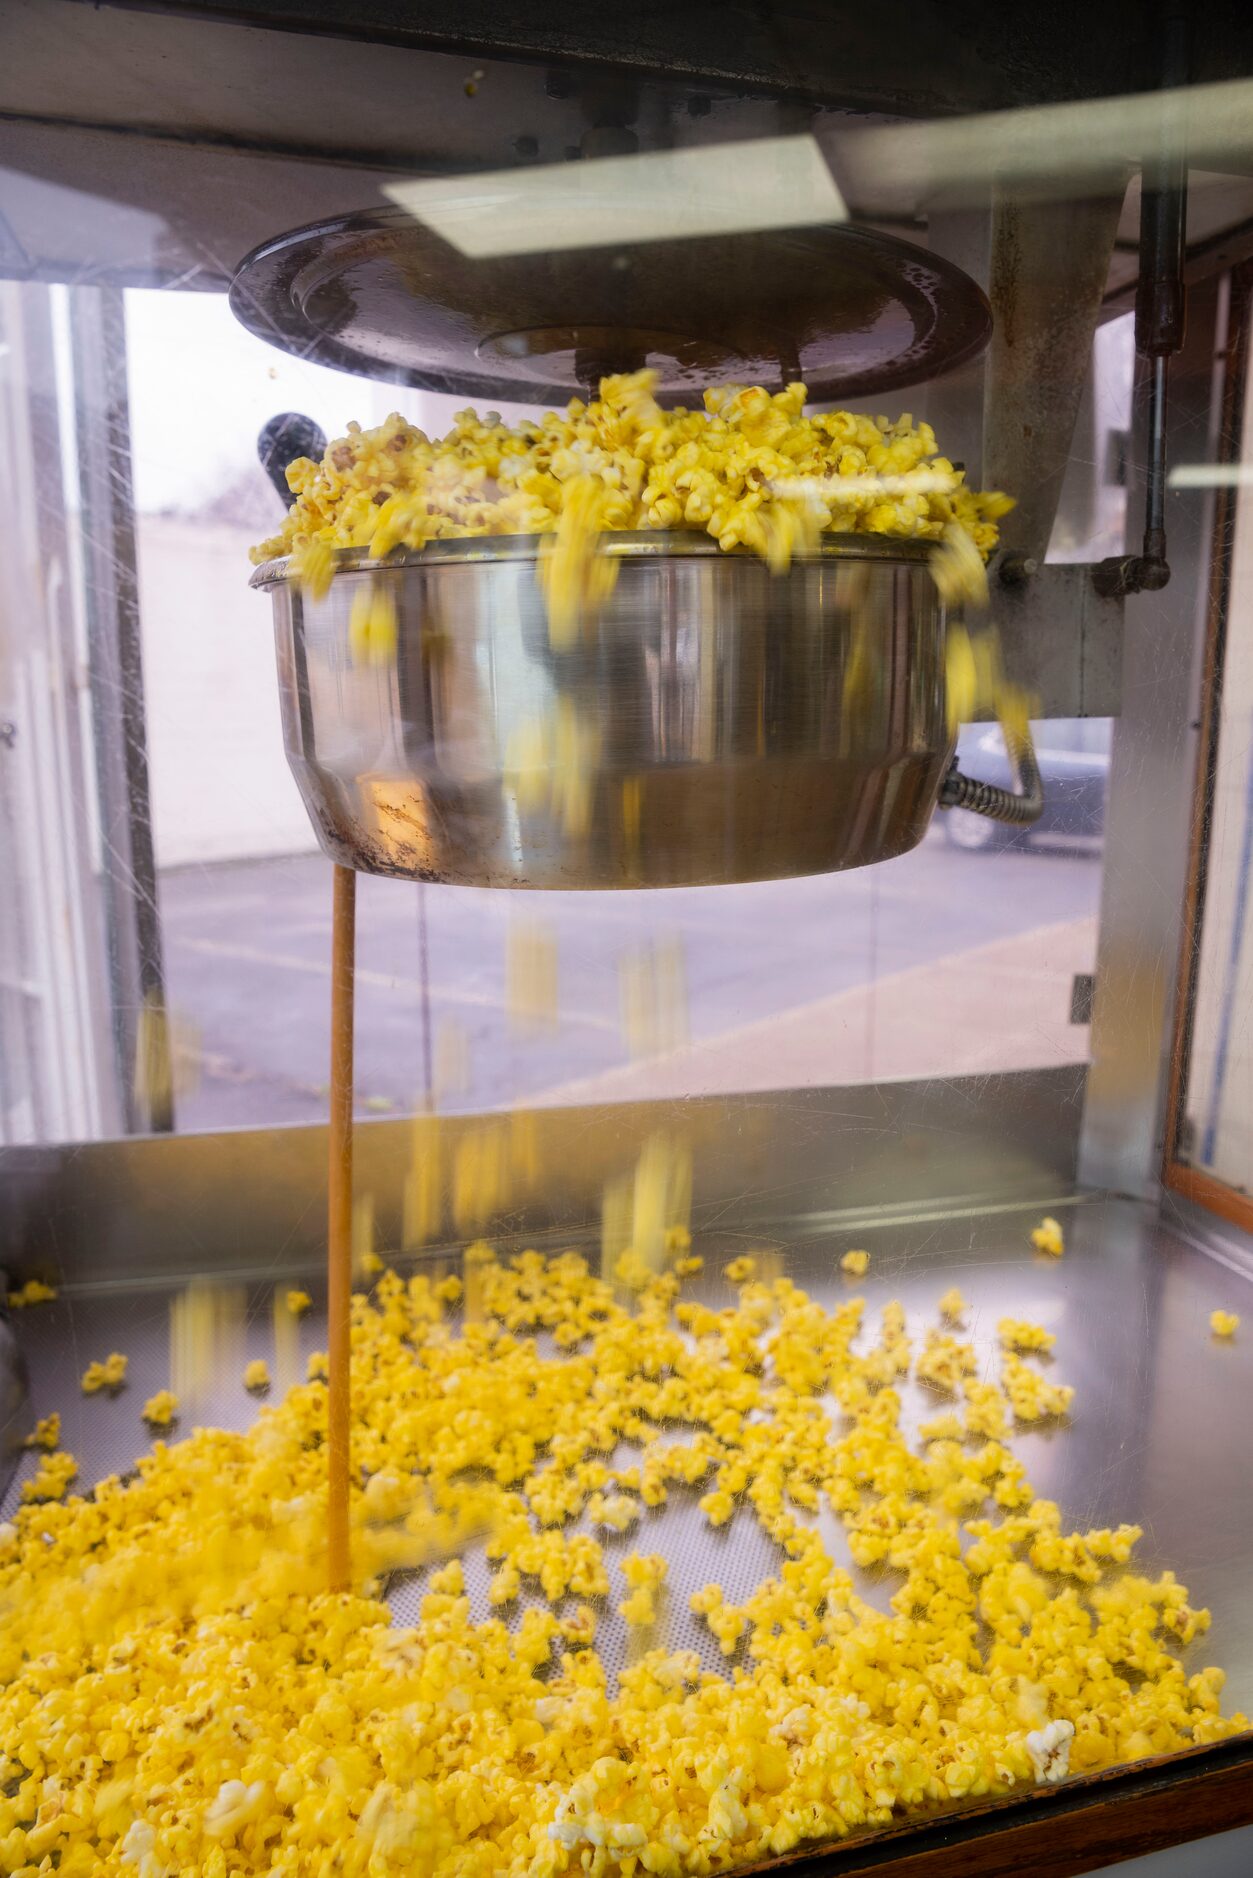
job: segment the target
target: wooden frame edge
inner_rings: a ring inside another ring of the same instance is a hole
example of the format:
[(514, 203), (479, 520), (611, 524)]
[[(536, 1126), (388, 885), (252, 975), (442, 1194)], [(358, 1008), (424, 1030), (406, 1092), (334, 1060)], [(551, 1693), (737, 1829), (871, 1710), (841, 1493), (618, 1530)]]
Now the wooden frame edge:
[[(1196, 771), (1194, 777), (1187, 878), (1182, 929), (1175, 978), (1175, 993), (1163, 1139), (1163, 1186), (1235, 1225), (1253, 1232), (1253, 1197), (1178, 1158), (1178, 1140), (1186, 1099), (1199, 947), (1204, 910), (1208, 849), (1209, 810), (1217, 756), (1222, 675), (1230, 594), (1236, 488), (1219, 488), (1214, 510)], [(1248, 382), (1253, 306), (1253, 262), (1245, 261), (1231, 271), (1218, 456), (1221, 462), (1239, 461)]]
[(1202, 1207), (1228, 1222), (1253, 1234), (1253, 1195), (1232, 1187), (1213, 1176), (1186, 1163), (1174, 1161), (1167, 1164), (1163, 1176), (1165, 1186), (1185, 1199)]
[(844, 1844), (828, 1844), (743, 1868), (744, 1878), (782, 1874), (787, 1878), (999, 1878), (1012, 1871), (1026, 1878), (1076, 1878), (1097, 1868), (1253, 1824), (1253, 1735), (1243, 1735), (1233, 1740), (1034, 1792), (1020, 1801), (1002, 1800), (959, 1811), (921, 1826), (909, 1825)]

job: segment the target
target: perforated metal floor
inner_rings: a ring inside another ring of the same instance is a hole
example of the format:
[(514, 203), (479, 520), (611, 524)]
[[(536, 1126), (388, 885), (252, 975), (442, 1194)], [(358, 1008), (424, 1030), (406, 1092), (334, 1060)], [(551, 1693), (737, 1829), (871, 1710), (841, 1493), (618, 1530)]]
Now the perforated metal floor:
[[(1167, 1231), (1145, 1211), (1124, 1202), (1075, 1206), (1064, 1214), (1069, 1250), (1060, 1262), (1032, 1256), (1027, 1234), (1039, 1215), (999, 1211), (975, 1219), (935, 1218), (858, 1233), (873, 1258), (867, 1278), (853, 1283), (836, 1270), (845, 1242), (817, 1236), (782, 1253), (783, 1270), (825, 1306), (864, 1293), (870, 1333), (881, 1305), (899, 1296), (916, 1339), (936, 1320), (938, 1295), (955, 1282), (970, 1301), (970, 1331), (987, 1374), (995, 1373), (997, 1319), (1006, 1314), (1039, 1321), (1058, 1334), (1053, 1375), (1077, 1387), (1071, 1424), (1019, 1434), (1013, 1442), (1039, 1494), (1059, 1500), (1066, 1520), (1080, 1526), (1134, 1521), (1145, 1527), (1142, 1566), (1173, 1568), (1215, 1620), (1196, 1657), (1228, 1670), (1227, 1703), (1253, 1708), (1253, 1499), (1231, 1488), (1243, 1475), (1247, 1404), (1253, 1397), (1253, 1287), (1249, 1278)], [(32, 1375), (31, 1418), (60, 1410), (64, 1443), (80, 1462), (79, 1488), (128, 1467), (148, 1443), (139, 1412), (146, 1397), (169, 1383), (170, 1286), (156, 1282), (141, 1289), (68, 1293), (13, 1320)], [(626, 1535), (602, 1534), (612, 1588), (600, 1618), (596, 1644), (608, 1668), (616, 1671), (628, 1654), (627, 1628), (614, 1609), (623, 1592), (615, 1562), (634, 1549), (665, 1553), (670, 1573), (653, 1644), (695, 1649), (710, 1668), (727, 1666), (718, 1646), (688, 1608), (691, 1592), (715, 1579), (736, 1602), (778, 1568), (781, 1555), (744, 1508), (721, 1530), (712, 1530), (696, 1507), (700, 1492), (672, 1488), (666, 1507), (650, 1511)], [(248, 1427), (258, 1405), (242, 1386), (242, 1365), (257, 1355), (274, 1361), (270, 1290), (253, 1289), (236, 1366), (215, 1383), (201, 1419), (231, 1429)], [(88, 1363), (116, 1349), (129, 1355), (128, 1386), (115, 1398), (82, 1396), (78, 1382)], [(720, 1267), (746, 1243), (725, 1238), (703, 1246), (708, 1269), (685, 1293), (718, 1306), (733, 1296)], [(1220, 1347), (1209, 1336), (1208, 1315), (1219, 1303), (1244, 1312), (1249, 1334)], [(463, 1563), (474, 1615), (488, 1617), (488, 1568), (480, 1548), (470, 1550)], [(423, 1573), (394, 1582), (389, 1600), (398, 1622), (413, 1620), (424, 1591)], [(325, 1348), (325, 1320), (317, 1303), (298, 1328), (301, 1371), (309, 1351)], [(941, 1400), (911, 1381), (903, 1391), (908, 1426), (936, 1412)], [(884, 1605), (897, 1581), (854, 1573), (867, 1600)], [(824, 1514), (821, 1529), (833, 1558), (850, 1564), (839, 1521)], [(25, 1456), (0, 1508), (7, 1517), (35, 1460)], [(511, 1627), (538, 1593), (535, 1587), (504, 1614)]]

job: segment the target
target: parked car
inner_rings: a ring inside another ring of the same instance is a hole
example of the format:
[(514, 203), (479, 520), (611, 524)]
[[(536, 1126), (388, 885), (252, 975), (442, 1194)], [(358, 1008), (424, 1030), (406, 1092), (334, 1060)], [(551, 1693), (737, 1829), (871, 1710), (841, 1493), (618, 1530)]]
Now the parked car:
[[(1044, 794), (1044, 808), (1040, 820), (1029, 828), (1014, 828), (962, 810), (944, 811), (941, 819), (950, 845), (967, 852), (1054, 845), (1099, 849), (1103, 836), (1106, 792), (1110, 760), (1112, 719), (1049, 719), (1032, 725)], [(979, 779), (1012, 789), (1013, 779), (999, 725), (972, 725), (960, 735), (956, 751), (963, 770)]]

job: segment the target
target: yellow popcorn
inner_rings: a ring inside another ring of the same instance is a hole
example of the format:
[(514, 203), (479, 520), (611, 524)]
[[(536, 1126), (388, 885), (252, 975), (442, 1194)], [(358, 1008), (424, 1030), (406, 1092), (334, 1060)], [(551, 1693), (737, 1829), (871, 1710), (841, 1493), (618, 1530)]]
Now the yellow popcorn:
[(1029, 1733), (1025, 1738), (1025, 1745), (1030, 1756), (1035, 1777), (1038, 1782), (1046, 1784), (1058, 1784), (1067, 1774), (1071, 1746), (1075, 1733), (1075, 1725), (1068, 1720), (1060, 1719), (1049, 1723), (1042, 1729)]
[(170, 1386), (191, 1414), (199, 1414), (210, 1392), (221, 1376), (238, 1368), (242, 1354), (243, 1326), (246, 1298), (242, 1288), (195, 1280), (172, 1300), (170, 1310)]
[(560, 487), (559, 506), (551, 539), (547, 541), (539, 572), (548, 607), (551, 645), (564, 650), (576, 642), (583, 617), (594, 613), (616, 584), (616, 565), (598, 558), (591, 551), (601, 531), (613, 525), (612, 518), (627, 512), (623, 496), (598, 476), (578, 469)]
[(1002, 1379), (1006, 1395), (1016, 1418), (1024, 1423), (1065, 1416), (1069, 1411), (1074, 1392), (1070, 1386), (1049, 1383), (1011, 1351), (1007, 1351), (1003, 1360)]
[(630, 1591), (628, 1598), (618, 1606), (619, 1613), (631, 1626), (647, 1626), (656, 1622), (656, 1595), (665, 1583), (668, 1571), (668, 1561), (660, 1554), (641, 1555), (635, 1552), (623, 1560), (621, 1566), (622, 1575)]
[(349, 624), (349, 650), (353, 664), (359, 666), (386, 666), (395, 662), (398, 636), (395, 599), (391, 588), (372, 578), (354, 592)]
[(960, 621), (950, 621), (945, 643), (947, 724), (950, 736), (955, 737), (960, 725), (975, 720), (980, 700), (977, 662), (969, 632)]
[(959, 1288), (953, 1286), (941, 1296), (938, 1307), (942, 1315), (950, 1320), (955, 1321), (961, 1318), (969, 1308)]
[(59, 1500), (79, 1472), (74, 1457), (63, 1451), (44, 1455), (34, 1476), (23, 1483), (20, 1496), (23, 1504)]
[[(212, 1802), (203, 1815), (203, 1830), (210, 1839), (232, 1839), (258, 1816), (266, 1795), (266, 1784), (260, 1780), (246, 1784), (241, 1780), (233, 1779), (222, 1782)], [(121, 1754), (114, 1758), (124, 1758)]]
[(586, 1513), (591, 1524), (621, 1533), (638, 1520), (641, 1513), (641, 1503), (622, 1493), (607, 1497), (599, 1493), (593, 1493), (588, 1499)]
[(632, 1059), (644, 1059), (676, 1050), (688, 1041), (689, 1031), (685, 957), (682, 940), (674, 938), (653, 941), (641, 949), (623, 955), (619, 963), (620, 1016), (624, 1038)]
[(659, 1554), (644, 1555), (632, 1553), (622, 1561), (620, 1569), (627, 1584), (633, 1588), (641, 1586), (656, 1588), (663, 1584), (668, 1574), (668, 1562), (664, 1556)]
[(974, 1374), (978, 1365), (973, 1347), (941, 1331), (930, 1329), (914, 1369), (918, 1379), (928, 1386), (942, 1392), (956, 1394), (960, 1389), (965, 1378)]
[(967, 603), (977, 606), (986, 606), (988, 598), (987, 575), (983, 557), (970, 534), (959, 522), (951, 522), (945, 526), (939, 543), (931, 552), (932, 575), (941, 597), (948, 605), (958, 606)]
[(839, 1261), (841, 1270), (850, 1276), (863, 1277), (869, 1268), (870, 1256), (867, 1250), (854, 1249), (845, 1253)]
[(254, 1359), (246, 1365), (243, 1375), (244, 1388), (253, 1392), (263, 1392), (269, 1389), (271, 1380), (267, 1362), (263, 1359)]
[[(433, 1057), (433, 1093), (436, 1106), (469, 1091), (471, 1079), (470, 1040), (465, 1027), (446, 1017), (438, 1022), (435, 1033)], [(419, 1115), (415, 1117), (415, 1152), (419, 1151), (419, 1134), (423, 1145), (437, 1146), (435, 1118)]]
[(674, 1266), (674, 1270), (677, 1276), (681, 1278), (697, 1275), (704, 1269), (704, 1258), (700, 1255), (686, 1255), (677, 1259)]
[(377, 1252), (375, 1243), (376, 1235), (375, 1207), (373, 1194), (367, 1192), (356, 1197), (353, 1202), (351, 1224), (351, 1268), (354, 1281), (375, 1275), (383, 1269), (383, 1263)]
[(515, 921), (508, 930), (506, 949), (506, 996), (509, 1027), (521, 1036), (533, 1036), (556, 1027), (558, 1016), (558, 954), (556, 937), (550, 927), (538, 921)]
[[(1067, 1536), (1047, 1528), (1037, 1533), (1029, 1552), (1030, 1562), (1040, 1570), (1071, 1577), (1090, 1584), (1100, 1583), (1106, 1562), (1125, 1564), (1142, 1535), (1141, 1527), (1124, 1525), (1115, 1530), (1103, 1529), (1083, 1534), (1075, 1533)], [(1044, 1503), (1049, 1509), (1049, 1516), (1060, 1517), (1050, 1503)]]
[(606, 1182), (602, 1204), (602, 1254), (608, 1262), (620, 1247), (625, 1247), (632, 1276), (623, 1280), (635, 1288), (660, 1272), (673, 1252), (675, 1230), (687, 1233), (686, 1218), (690, 1215), (692, 1170), (690, 1149), (684, 1141), (657, 1132), (649, 1136), (642, 1145), (632, 1174)]
[(1057, 1219), (1046, 1216), (1039, 1227), (1031, 1232), (1031, 1241), (1035, 1249), (1055, 1257), (1061, 1257), (1064, 1251), (1064, 1244), (1062, 1230)]
[(312, 1299), (309, 1293), (301, 1289), (293, 1288), (286, 1292), (285, 1303), (287, 1311), (294, 1317), (300, 1317), (307, 1313), (312, 1305)]
[(1239, 1325), (1240, 1319), (1238, 1314), (1217, 1308), (1212, 1314), (1209, 1321), (1211, 1330), (1216, 1337), (1225, 1339), (1233, 1337)]
[(519, 1596), (522, 1586), (521, 1575), (517, 1567), (511, 1562), (506, 1562), (492, 1577), (488, 1594), (490, 1605), (497, 1607), (512, 1602)]
[(331, 545), (328, 541), (310, 540), (292, 544), (293, 572), (303, 591), (315, 600), (323, 598), (329, 590), (335, 567)]
[(81, 1380), (82, 1393), (90, 1395), (106, 1390), (115, 1394), (125, 1383), (128, 1362), (127, 1356), (115, 1352), (102, 1362), (96, 1361), (90, 1363)]
[(458, 1142), (454, 1156), (451, 1182), (453, 1220), (460, 1231), (477, 1230), (488, 1218), (508, 1204), (512, 1177), (512, 1160), (509, 1128), (503, 1124), (490, 1123), (468, 1129)]
[(628, 1624), (637, 1627), (652, 1625), (656, 1620), (656, 1608), (651, 1592), (642, 1587), (632, 1592), (618, 1606), (618, 1611)]
[(716, 1584), (710, 1584), (692, 1595), (689, 1601), (691, 1610), (696, 1614), (703, 1616), (711, 1632), (717, 1639), (723, 1654), (729, 1656), (734, 1654), (750, 1620), (744, 1610), (726, 1604), (722, 1588)]
[(963, 1393), (966, 1403), (966, 1427), (970, 1435), (981, 1435), (989, 1439), (998, 1439), (1005, 1434), (1007, 1426), (1005, 1398), (995, 1384), (969, 1378), (963, 1383)]
[(28, 1449), (38, 1448), (50, 1451), (56, 1449), (60, 1441), (61, 1421), (59, 1413), (55, 1412), (37, 1421), (34, 1431), (24, 1439), (23, 1446)]
[[(46, 1452), (0, 1536), (0, 1871), (320, 1877), (336, 1859), (348, 1874), (420, 1871), (428, 1878), (606, 1878), (615, 1870), (690, 1878), (938, 1812), (956, 1798), (986, 1798), (1239, 1734), (1247, 1719), (1222, 1713), (1222, 1672), (1180, 1660), (1210, 1620), (1168, 1572), (1154, 1581), (1130, 1571), (1138, 1527), (1068, 1531), (1059, 1506), (1038, 1496), (1004, 1436), (1011, 1409), (1048, 1412), (1047, 1383), (1014, 1349), (1003, 1353), (1004, 1388), (969, 1372), (968, 1346), (937, 1329), (913, 1352), (899, 1301), (870, 1326), (861, 1298), (825, 1310), (765, 1257), (724, 1308), (682, 1298), (677, 1273), (654, 1270), (625, 1304), (578, 1254), (496, 1256), (477, 1243), (463, 1261), (476, 1312), (457, 1313), (459, 1280), (436, 1270), (385, 1274), (352, 1302), (352, 1589), (329, 1596), (326, 1589), (326, 1389), (310, 1380), (263, 1407), (245, 1434), (201, 1427), (79, 1498), (72, 1456)], [(724, 1667), (665, 1645), (662, 1552), (622, 1557), (617, 1611), (630, 1627), (629, 1663), (614, 1674), (596, 1650), (595, 1600), (608, 1599), (612, 1569), (598, 1540), (573, 1522), (626, 1507), (661, 1506), (672, 1489), (697, 1489), (709, 1517), (751, 1520), (773, 1548), (765, 1576), (735, 1601), (715, 1582), (690, 1597)], [(954, 1406), (908, 1438), (901, 1383), (915, 1376), (955, 1379)], [(854, 1561), (885, 1578), (873, 1605), (828, 1551), (813, 1515), (838, 1517)], [(397, 1626), (380, 1593), (393, 1572), (426, 1572), (417, 1620)], [(473, 1617), (461, 1553), (473, 1542), (493, 1566), (484, 1621)]]
[(178, 1412), (179, 1405), (177, 1397), (169, 1389), (157, 1392), (145, 1402), (142, 1412), (142, 1419), (152, 1427), (160, 1429), (168, 1428)]
[(453, 1559), (430, 1576), (429, 1586), (430, 1592), (451, 1594), (457, 1596), (464, 1592), (464, 1572), (460, 1559)]
[(723, 1275), (731, 1283), (737, 1285), (746, 1283), (756, 1276), (757, 1260), (749, 1255), (742, 1255), (730, 1261), (723, 1269)]
[(997, 1327), (999, 1339), (1005, 1349), (1027, 1352), (1047, 1352), (1052, 1350), (1056, 1343), (1056, 1336), (1040, 1326), (1029, 1322), (1006, 1317), (999, 1320)]
[(273, 1384), (279, 1395), (285, 1397), (301, 1376), (298, 1321), (286, 1307), (280, 1295), (276, 1292), (272, 1295), (270, 1312), (273, 1342)]
[(700, 1509), (705, 1515), (711, 1525), (720, 1526), (727, 1523), (735, 1509), (735, 1500), (733, 1494), (721, 1488), (703, 1496), (698, 1503)]
[(33, 1278), (19, 1288), (7, 1294), (7, 1301), (10, 1309), (21, 1309), (38, 1303), (55, 1300), (58, 1294), (56, 1288)]
[(558, 1632), (565, 1642), (578, 1646), (590, 1646), (594, 1641), (596, 1626), (596, 1612), (587, 1604), (579, 1604), (571, 1615), (560, 1622)]
[[(441, 539), (525, 534), (544, 537), (539, 569), (554, 647), (568, 648), (613, 589), (618, 563), (594, 552), (600, 535), (625, 530), (699, 531), (712, 537), (724, 551), (747, 549), (781, 572), (797, 554), (813, 554), (826, 533), (868, 533), (936, 543), (933, 571), (942, 595), (954, 600), (986, 600), (985, 560), (997, 542), (999, 517), (1013, 504), (1000, 494), (975, 492), (938, 448), (929, 424), (836, 412), (804, 416), (806, 388), (798, 382), (773, 395), (757, 387), (722, 386), (705, 391), (703, 408), (662, 411), (653, 398), (656, 375), (648, 370), (602, 380), (598, 398), (571, 400), (565, 411), (507, 426), (493, 413), (459, 412), (447, 437), (434, 442), (395, 413), (370, 432), (350, 424), (347, 436), (329, 445), (320, 464), (300, 458), (286, 468), (295, 499), (279, 532), (252, 551), (255, 562), (287, 554), (303, 590), (316, 600), (329, 590), (336, 548), (365, 548), (372, 559)], [(384, 579), (357, 575), (349, 632), (354, 663), (384, 663), (396, 656), (395, 603)], [(624, 797), (624, 822), (630, 830), (632, 811)]]
[(640, 1292), (646, 1289), (655, 1275), (654, 1270), (640, 1256), (632, 1246), (627, 1246), (613, 1264), (613, 1274), (619, 1283), (631, 1291)]

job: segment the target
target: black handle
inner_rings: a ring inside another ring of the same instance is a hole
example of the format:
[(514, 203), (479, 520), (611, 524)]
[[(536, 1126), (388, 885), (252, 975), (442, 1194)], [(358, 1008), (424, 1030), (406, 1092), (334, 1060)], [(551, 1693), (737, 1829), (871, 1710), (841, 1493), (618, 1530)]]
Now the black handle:
[(288, 412), (276, 415), (265, 424), (258, 436), (257, 449), (261, 464), (275, 489), (289, 508), (296, 498), (286, 483), (286, 468), (300, 456), (319, 460), (325, 452), (327, 440), (321, 429), (312, 419), (297, 413)]

